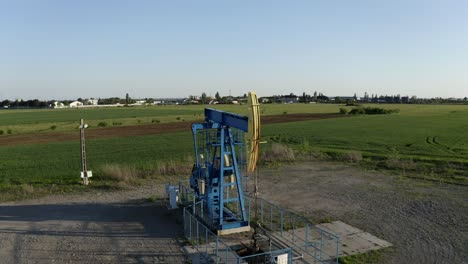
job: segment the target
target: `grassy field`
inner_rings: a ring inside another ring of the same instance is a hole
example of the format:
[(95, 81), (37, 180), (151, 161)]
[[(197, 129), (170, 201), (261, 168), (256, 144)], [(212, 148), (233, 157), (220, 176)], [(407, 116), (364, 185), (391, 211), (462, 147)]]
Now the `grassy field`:
[(263, 136), (273, 141), (299, 145), (304, 143), (320, 150), (346, 151), (357, 150), (366, 155), (380, 156), (384, 157), (393, 156), (411, 157), (419, 159), (468, 162), (468, 107), (444, 107), (446, 108), (425, 109), (433, 111), (420, 111), (404, 112), (400, 114), (384, 115), (358, 116), (351, 118), (298, 122), (293, 125), (286, 123), (273, 126), (265, 126)]
[[(467, 182), (468, 146), (468, 106), (396, 105), (383, 105), (384, 108), (400, 108), (400, 114), (364, 116), (267, 125), (262, 127), (263, 139), (269, 142), (261, 147), (268, 148), (273, 142), (286, 143), (298, 151), (326, 153), (332, 157), (351, 151), (362, 153), (364, 163), (368, 160), (377, 160), (397, 162), (395, 166), (415, 171), (420, 170), (437, 178), (439, 173), (461, 182)], [(47, 189), (53, 187), (60, 191), (66, 191), (72, 186), (79, 186), (79, 141), (68, 142), (0, 147), (0, 192), (26, 189), (24, 184)], [(21, 133), (27, 133), (56, 124), (65, 130), (76, 129), (78, 119), (83, 116), (93, 124), (103, 120), (119, 122), (126, 124), (151, 123), (151, 119), (158, 119), (162, 122), (178, 122), (177, 117), (187, 120), (201, 119), (203, 114), (203, 106), (158, 106), (156, 107), (89, 109), (44, 110), (26, 111), (0, 111), (1, 129), (11, 129)], [(108, 164), (118, 164), (132, 167), (151, 173), (161, 161), (173, 161), (177, 163), (188, 163), (188, 159), (192, 154), (192, 139), (190, 131), (185, 132), (159, 135), (91, 140), (87, 141), (89, 166), (96, 174), (95, 180), (106, 180), (102, 175), (102, 167)], [(262, 114), (319, 113), (337, 113), (339, 108), (344, 106), (334, 105), (296, 104), (292, 105), (262, 105)], [(223, 106), (217, 108), (243, 114), (247, 113), (246, 106)], [(402, 167), (400, 161), (407, 161)], [(6, 136), (0, 136), (0, 140), (4, 140)], [(441, 164), (444, 170), (438, 170)]]

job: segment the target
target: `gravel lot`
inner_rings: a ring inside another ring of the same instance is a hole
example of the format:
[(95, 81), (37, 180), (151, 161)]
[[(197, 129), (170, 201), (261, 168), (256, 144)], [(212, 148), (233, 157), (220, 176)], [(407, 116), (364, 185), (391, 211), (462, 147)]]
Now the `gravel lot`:
[[(308, 162), (302, 164), (260, 169), (260, 196), (318, 221), (325, 219), (340, 220), (370, 233), (395, 245), (394, 250), (384, 252), (384, 263), (468, 263), (468, 187), (423, 181), (377, 172), (367, 172), (355, 167), (341, 164), (317, 162)], [(185, 258), (180, 246), (183, 234), (180, 219), (176, 215), (177, 211), (167, 211), (161, 204), (148, 202), (149, 197), (163, 194), (161, 185), (146, 185), (129, 191), (93, 193), (75, 195), (55, 195), (33, 200), (0, 204), (0, 263), (183, 263)]]
[(259, 181), (261, 196), (292, 210), (304, 214), (317, 221), (326, 218), (342, 221), (366, 231), (395, 245), (394, 251), (385, 253), (384, 262), (389, 263), (468, 263), (468, 187), (412, 179), (401, 176), (390, 175), (380, 172), (367, 172), (355, 167), (341, 164), (317, 162), (308, 162), (300, 165), (283, 166), (279, 168), (261, 169)]

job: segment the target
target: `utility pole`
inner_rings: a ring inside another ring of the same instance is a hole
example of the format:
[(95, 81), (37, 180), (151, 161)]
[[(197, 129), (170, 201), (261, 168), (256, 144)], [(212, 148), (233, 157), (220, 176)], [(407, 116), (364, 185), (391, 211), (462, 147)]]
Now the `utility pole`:
[(82, 118), (80, 121), (80, 135), (81, 155), (81, 171), (80, 176), (84, 185), (88, 185), (89, 184), (89, 180), (88, 178), (92, 177), (92, 171), (88, 171), (87, 168), (86, 156), (85, 135), (85, 129), (89, 126), (86, 124), (84, 124), (84, 120)]

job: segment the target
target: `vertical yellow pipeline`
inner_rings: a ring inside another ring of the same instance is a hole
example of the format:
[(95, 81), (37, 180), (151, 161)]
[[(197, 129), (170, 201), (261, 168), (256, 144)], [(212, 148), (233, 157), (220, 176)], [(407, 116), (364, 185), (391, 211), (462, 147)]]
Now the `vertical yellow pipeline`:
[(249, 149), (248, 172), (254, 172), (255, 170), (259, 154), (260, 129), (260, 113), (258, 100), (257, 96), (255, 92), (249, 92), (248, 103), (250, 111), (249, 116), (249, 127), (248, 131)]

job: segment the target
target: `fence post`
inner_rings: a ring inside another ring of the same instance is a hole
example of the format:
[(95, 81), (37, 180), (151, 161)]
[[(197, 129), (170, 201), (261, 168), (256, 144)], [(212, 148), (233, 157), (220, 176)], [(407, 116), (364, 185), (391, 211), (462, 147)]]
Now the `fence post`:
[(204, 212), (204, 207), (203, 200), (201, 200), (201, 216), (200, 214), (201, 220), (202, 218), (204, 222), (205, 221)]
[(250, 223), (251, 219), (251, 201), (252, 200), (248, 199), (248, 220)]
[(193, 200), (192, 198), (193, 202), (192, 204), (193, 206), (192, 205), (193, 215), (196, 215), (195, 200), (195, 195), (193, 195)]
[(216, 254), (215, 252), (216, 256), (216, 263), (219, 263), (218, 250), (218, 244), (219, 238), (220, 237), (216, 236), (216, 249), (215, 247)]
[(193, 218), (192, 220), (193, 216), (191, 214), (190, 219), (190, 229), (189, 227), (190, 240), (192, 240), (192, 230)]
[(291, 216), (290, 215), (291, 226), (292, 236), (293, 244), (296, 240), (295, 239), (295, 227), (294, 223), (295, 224), (294, 220), (295, 218)]
[(339, 258), (338, 260), (339, 254), (339, 242), (340, 238), (338, 237), (336, 237), (336, 249), (337, 247), (336, 252), (336, 264), (339, 264)]
[(320, 241), (320, 255), (319, 253), (320, 257), (320, 262), (322, 259), (323, 243), (323, 230), (321, 230), (320, 233), (321, 240)]
[(284, 225), (283, 220), (284, 222), (283, 215), (283, 209), (280, 209), (280, 220), (281, 232), (281, 236), (283, 236), (283, 226), (284, 228), (283, 223)]
[(272, 209), (273, 208), (270, 203), (270, 227), (273, 231), (273, 224), (272, 226), (273, 222), (273, 218)]
[(200, 223), (198, 222), (196, 226), (196, 235), (197, 243), (196, 241), (197, 245), (197, 251), (200, 251), (198, 250), (200, 242), (200, 240), (199, 242), (200, 238), (199, 231), (199, 227)]
[(187, 236), (187, 225), (186, 216), (185, 207), (183, 210), (183, 214), (184, 230), (184, 234), (186, 238)]
[(264, 209), (263, 200), (259, 200), (261, 201), (261, 221), (263, 225), (264, 222)]

